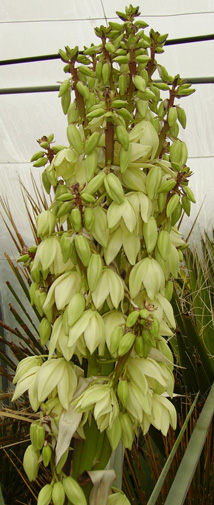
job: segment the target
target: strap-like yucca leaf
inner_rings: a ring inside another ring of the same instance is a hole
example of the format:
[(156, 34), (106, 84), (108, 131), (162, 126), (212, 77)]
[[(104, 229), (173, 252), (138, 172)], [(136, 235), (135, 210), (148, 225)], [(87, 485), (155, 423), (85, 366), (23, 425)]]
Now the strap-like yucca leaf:
[[(202, 264), (196, 251), (195, 255), (189, 251), (186, 259), (190, 280), (191, 306), (200, 338), (206, 347), (208, 353), (212, 356), (214, 356), (214, 340), (213, 317), (213, 310), (212, 306), (210, 288), (205, 268)], [(211, 360), (211, 365), (214, 371), (214, 361)]]
[[(211, 422), (214, 412), (214, 384), (213, 384), (198, 420), (179, 468), (164, 505), (182, 505), (185, 499), (193, 477), (206, 439), (209, 426)], [(149, 502), (148, 505), (152, 505)]]
[[(158, 480), (152, 493), (147, 504), (148, 505), (155, 505), (167, 475), (170, 469), (172, 461), (176, 453), (178, 447), (181, 441), (183, 435), (185, 431), (189, 420), (193, 410), (197, 401), (198, 395), (197, 395), (190, 409), (179, 434), (174, 445), (166, 462), (163, 468)], [(173, 505), (175, 504), (172, 500), (171, 505), (173, 502)]]
[(1, 484), (0, 486), (0, 505), (4, 505), (4, 501), (1, 489)]
[(179, 296), (175, 290), (172, 303), (177, 324), (177, 341), (179, 352), (180, 365), (183, 367), (182, 372), (185, 383), (188, 387), (188, 391), (195, 392), (199, 390), (203, 394), (210, 388), (214, 380), (214, 376), (212, 363), (198, 329), (194, 323), (191, 313), (189, 314), (184, 313)]

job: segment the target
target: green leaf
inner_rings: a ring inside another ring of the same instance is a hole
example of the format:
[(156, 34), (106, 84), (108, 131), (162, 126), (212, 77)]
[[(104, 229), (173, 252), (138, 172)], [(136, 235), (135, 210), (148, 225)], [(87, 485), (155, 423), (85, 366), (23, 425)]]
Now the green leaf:
[(172, 303), (177, 324), (176, 342), (178, 347), (180, 365), (183, 367), (182, 372), (185, 383), (189, 391), (194, 392), (198, 391), (199, 388), (203, 395), (212, 384), (213, 380), (213, 372), (210, 360), (205, 347), (198, 331), (190, 314), (185, 313), (184, 309), (181, 304), (178, 294), (175, 291)]
[[(194, 475), (202, 450), (206, 440), (208, 429), (214, 413), (214, 383), (207, 398), (196, 425), (183, 458), (176, 475), (164, 505), (181, 505), (183, 504)], [(152, 505), (148, 503), (147, 505)]]
[[(198, 395), (197, 395), (186, 418), (179, 434), (174, 445), (164, 466), (158, 480), (152, 493), (147, 504), (148, 505), (155, 505), (167, 475), (170, 469), (172, 462), (182, 438), (187, 426), (189, 420), (194, 408), (197, 401)], [(174, 505), (174, 501), (172, 500), (170, 505), (173, 503), (173, 505)]]
[[(206, 272), (197, 252), (193, 255), (189, 250), (186, 256), (186, 261), (190, 278), (190, 291), (192, 294), (192, 307), (196, 325), (201, 340), (206, 348), (206, 353), (212, 356), (214, 355), (214, 340), (213, 317), (213, 311), (211, 299), (211, 294)], [(209, 368), (212, 367), (214, 373), (214, 361), (209, 360)], [(213, 375), (212, 381), (214, 379)]]
[(0, 505), (4, 505), (4, 501), (1, 489), (1, 484), (0, 486)]

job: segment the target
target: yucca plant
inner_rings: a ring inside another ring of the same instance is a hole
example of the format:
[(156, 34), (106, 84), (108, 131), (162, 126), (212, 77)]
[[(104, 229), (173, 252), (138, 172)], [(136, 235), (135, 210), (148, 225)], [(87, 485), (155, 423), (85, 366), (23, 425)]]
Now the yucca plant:
[[(95, 503), (125, 505), (130, 502), (120, 490), (112, 489), (116, 472), (105, 469), (112, 452), (122, 443), (125, 448), (130, 448), (140, 427), (145, 435), (151, 424), (166, 436), (169, 426), (176, 427), (176, 410), (166, 396), (173, 397), (173, 356), (167, 341), (175, 325), (171, 299), (173, 287), (171, 278), (178, 276), (181, 251), (186, 245), (176, 227), (183, 208), (187, 215), (194, 196), (188, 185), (187, 145), (178, 139), (179, 123), (185, 128), (186, 118), (184, 110), (174, 101), (194, 92), (178, 75), (173, 78), (156, 60), (156, 55), (162, 52), (167, 37), (151, 30), (148, 37), (144, 32), (147, 23), (134, 19), (139, 16), (139, 8), (130, 7), (123, 13), (117, 13), (122, 22), (95, 29), (99, 42), (80, 53), (78, 47), (60, 52), (68, 78), (59, 86), (63, 111), (68, 117), (68, 147), (54, 145), (52, 135), (42, 137), (39, 142), (41, 150), (33, 156), (34, 166), (44, 166), (43, 183), (47, 193), (53, 190), (53, 202), (36, 218), (35, 246), (23, 246), (20, 260), (33, 281), (29, 292), (32, 305), (41, 318), (39, 329), (40, 340), (38, 352), (31, 353), (19, 363), (14, 380), (16, 385), (13, 402), (27, 391), (31, 407), (38, 417), (30, 426), (30, 443), (24, 454), (24, 467), (30, 482), (36, 480), (41, 462), (50, 469), (52, 480), (41, 489), (37, 504), (63, 505), (66, 500), (75, 504)], [(33, 334), (28, 336), (30, 348), (39, 344)], [(154, 81), (153, 74), (158, 69), (161, 81)], [(161, 98), (161, 90), (167, 93), (167, 98)], [(71, 103), (72, 90), (75, 98)]]

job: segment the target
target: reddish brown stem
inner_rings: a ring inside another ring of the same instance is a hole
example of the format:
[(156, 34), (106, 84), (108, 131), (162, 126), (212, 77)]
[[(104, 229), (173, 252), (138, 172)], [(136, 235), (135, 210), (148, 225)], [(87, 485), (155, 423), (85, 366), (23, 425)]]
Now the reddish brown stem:
[(77, 70), (74, 65), (74, 62), (70, 62), (70, 72), (72, 76), (74, 84), (74, 89), (77, 105), (79, 113), (82, 119), (85, 120), (85, 108), (83, 96), (80, 94), (76, 86), (76, 85), (78, 81), (78, 77)]
[(131, 353), (132, 349), (132, 346), (131, 349), (124, 355), (120, 357), (115, 368), (114, 375), (114, 386), (116, 386), (120, 378), (125, 365)]
[(107, 122), (105, 133), (105, 147), (106, 145), (105, 158), (106, 166), (113, 164), (114, 156), (114, 124), (110, 122)]
[[(164, 145), (166, 138), (166, 136), (169, 130), (169, 125), (167, 120), (166, 120), (162, 129), (159, 136), (159, 146), (155, 156), (156, 158), (161, 157), (164, 152)], [(170, 93), (168, 103), (168, 112), (170, 108), (171, 107), (172, 107), (174, 103), (175, 96), (175, 92), (176, 82), (174, 82), (170, 91)], [(167, 116), (168, 118), (168, 113)]]
[(151, 60), (149, 61), (147, 69), (148, 76), (150, 79), (156, 67), (155, 62), (154, 64), (155, 56), (155, 46), (152, 46), (151, 49)]

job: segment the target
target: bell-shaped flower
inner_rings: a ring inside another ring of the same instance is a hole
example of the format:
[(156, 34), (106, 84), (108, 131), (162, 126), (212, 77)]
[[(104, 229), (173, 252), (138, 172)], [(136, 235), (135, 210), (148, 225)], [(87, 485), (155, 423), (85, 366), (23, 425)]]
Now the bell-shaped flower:
[(159, 293), (156, 298), (157, 298), (158, 301), (163, 310), (166, 321), (171, 327), (176, 328), (176, 325), (174, 317), (173, 309), (171, 303), (163, 296)]
[(79, 425), (83, 414), (75, 412), (74, 406), (71, 405), (68, 410), (64, 410), (61, 415), (59, 421), (58, 429), (58, 433), (56, 449), (56, 466), (60, 459), (68, 448), (69, 448), (71, 440)]
[(62, 310), (70, 301), (74, 295), (74, 294), (78, 292), (81, 284), (81, 279), (77, 272), (71, 271), (63, 274), (56, 279), (51, 286), (48, 292), (47, 297), (44, 304), (43, 309), (44, 310), (50, 309), (54, 303), (55, 303), (58, 310)]
[(41, 270), (44, 272), (50, 270), (51, 274), (58, 275), (69, 270), (73, 269), (73, 264), (70, 259), (65, 263), (63, 259), (60, 243), (58, 239), (54, 236), (51, 236), (42, 241), (37, 248), (36, 254), (34, 259), (32, 263), (31, 272), (33, 276), (35, 270)]
[(112, 348), (114, 354), (114, 347), (117, 348), (119, 344), (118, 336), (116, 335), (112, 337), (113, 331), (115, 335), (115, 329), (118, 328), (122, 327), (123, 328), (125, 326), (126, 320), (124, 316), (121, 312), (114, 310), (113, 310), (103, 315), (104, 326), (105, 324), (106, 343), (109, 350), (112, 354)]
[(131, 148), (130, 163), (136, 162), (138, 160), (142, 163), (148, 160), (150, 157), (152, 151), (152, 147), (151, 146), (143, 145), (139, 143), (133, 142), (131, 142), (130, 145)]
[(140, 122), (135, 126), (134, 127), (129, 134), (129, 138), (130, 142), (138, 142), (144, 146), (146, 146), (151, 149), (150, 150), (148, 157), (150, 156), (153, 160), (154, 158), (156, 153), (159, 145), (159, 138), (157, 133), (154, 127), (150, 121), (143, 120)]
[(120, 227), (118, 228), (110, 235), (108, 244), (104, 251), (104, 256), (107, 266), (111, 263), (117, 255), (122, 247), (123, 247), (125, 253), (127, 258), (131, 265), (135, 265), (137, 256), (139, 252), (141, 245), (139, 235), (135, 230), (131, 233), (129, 232), (124, 223), (121, 223)]
[(152, 400), (152, 411), (151, 415), (147, 415), (150, 422), (154, 427), (162, 432), (165, 437), (171, 424), (175, 431), (177, 423), (177, 416), (175, 407), (173, 405), (165, 396), (161, 395), (154, 394)]
[(66, 361), (70, 361), (73, 355), (75, 347), (75, 345), (71, 347), (68, 347), (68, 335), (66, 335), (64, 331), (63, 320), (63, 315), (60, 315), (56, 320), (53, 326), (51, 335), (48, 347), (49, 349), (49, 359), (52, 357), (56, 349), (63, 355), (66, 360)]
[(173, 355), (171, 350), (165, 338), (161, 337), (158, 339), (157, 346), (157, 350), (161, 351), (161, 352), (163, 355), (172, 365), (169, 365), (169, 369), (172, 370), (173, 368)]
[(116, 493), (109, 495), (108, 498), (107, 505), (131, 505), (129, 500), (128, 499), (125, 495), (124, 493), (120, 492), (116, 492)]
[(75, 165), (75, 171), (71, 177), (66, 181), (69, 186), (73, 185), (77, 183), (81, 185), (84, 184), (86, 184), (86, 166), (85, 159), (82, 158), (83, 155), (80, 155), (77, 162)]
[(121, 440), (125, 448), (127, 448), (131, 450), (135, 434), (137, 424), (135, 419), (134, 421), (133, 417), (132, 420), (130, 416), (127, 412), (120, 412), (119, 416), (121, 427), (122, 432), (121, 435)]
[(40, 367), (42, 365), (43, 361), (41, 357), (39, 356), (29, 356), (29, 357), (22, 359), (18, 364), (16, 371), (16, 373), (13, 380), (13, 384), (15, 384), (21, 380), (25, 375), (26, 377), (29, 371), (29, 375), (30, 375), (32, 370), (36, 367)]
[(99, 347), (99, 354), (103, 355), (105, 344), (105, 328), (103, 320), (100, 314), (96, 311), (90, 309), (85, 311), (75, 324), (70, 328), (69, 332), (68, 347), (73, 347), (77, 342), (79, 338), (83, 333), (85, 344), (91, 354)]
[(151, 414), (151, 395), (149, 391), (149, 389), (145, 395), (142, 392), (141, 387), (134, 382), (128, 382), (128, 390), (129, 392), (126, 404), (126, 409), (132, 419), (134, 419), (137, 424), (141, 424), (143, 420), (143, 417), (145, 411), (147, 414)]
[(149, 298), (152, 300), (156, 297), (158, 293), (164, 289), (165, 284), (165, 280), (163, 272), (159, 264), (155, 259), (146, 257), (135, 265), (132, 269), (129, 279), (129, 284), (131, 296), (134, 299), (138, 294), (142, 287), (142, 285), (145, 289)]
[(29, 399), (32, 407), (35, 412), (38, 409), (39, 405), (37, 390), (35, 387), (37, 376), (37, 374), (41, 367), (43, 362), (41, 357), (29, 357), (24, 359), (19, 363), (16, 374), (13, 381), (16, 385), (15, 391), (11, 401), (14, 401), (21, 396), (24, 392), (28, 390), (29, 394)]
[(142, 392), (145, 395), (148, 389), (148, 381), (153, 378), (156, 381), (162, 386), (164, 386), (166, 392), (167, 386), (168, 374), (156, 361), (149, 357), (145, 358), (141, 358), (134, 354), (128, 358), (126, 366), (127, 368), (127, 376), (130, 381), (134, 383), (138, 386), (140, 383)]
[(173, 397), (174, 381), (174, 377), (172, 373), (171, 367), (172, 366), (165, 362), (167, 361), (157, 349), (153, 348), (149, 354), (149, 358), (158, 365), (158, 368), (162, 375), (165, 385), (158, 380), (150, 375), (147, 378), (148, 387), (156, 393), (159, 394), (163, 394), (167, 393), (171, 398)]
[(98, 207), (93, 208), (93, 212), (95, 219), (92, 227), (91, 232), (93, 236), (98, 243), (104, 247), (106, 247), (108, 242), (109, 232), (107, 221), (107, 215), (105, 211), (100, 206), (96, 206)]
[(169, 327), (167, 323), (166, 323), (163, 318), (160, 323), (159, 330), (159, 335), (162, 336), (169, 337), (173, 336), (173, 332), (172, 331)]
[(78, 153), (74, 150), (70, 148), (66, 148), (59, 151), (55, 157), (52, 164), (56, 170), (56, 174), (57, 178), (61, 176), (65, 180), (69, 179), (71, 176), (75, 174), (75, 166), (77, 162), (78, 158)]
[(132, 163), (131, 167), (126, 169), (125, 173), (121, 174), (120, 177), (123, 186), (130, 190), (139, 191), (145, 194), (146, 192), (146, 174), (141, 170), (143, 169), (139, 167)]
[(171, 243), (171, 248), (169, 257), (168, 258), (168, 263), (170, 271), (175, 279), (176, 277), (177, 279), (179, 272), (179, 253), (176, 247), (172, 244)]
[(153, 209), (151, 200), (148, 197), (148, 196), (143, 193), (144, 192), (132, 192), (127, 194), (127, 197), (130, 203), (134, 209), (136, 214), (141, 216), (143, 222), (147, 223), (152, 214)]
[(45, 210), (38, 215), (36, 219), (37, 231), (37, 235), (41, 237), (42, 238), (52, 235), (53, 232), (55, 227), (56, 220), (56, 216), (49, 210)]
[(124, 203), (120, 204), (120, 205), (115, 202), (112, 202), (108, 209), (107, 213), (107, 217), (108, 225), (109, 229), (113, 228), (119, 223), (122, 218), (129, 232), (132, 232), (136, 226), (137, 220), (136, 214), (132, 206), (129, 202), (128, 198), (125, 198)]
[(122, 280), (116, 272), (110, 268), (104, 268), (101, 276), (99, 280), (96, 288), (92, 294), (92, 298), (95, 305), (97, 309), (101, 308), (104, 302), (109, 295), (111, 300), (114, 307), (117, 309), (124, 296), (124, 285)]
[(63, 408), (67, 410), (73, 398), (77, 385), (79, 376), (83, 373), (82, 369), (74, 365), (70, 362), (68, 362), (63, 358), (53, 359), (53, 358), (43, 363), (37, 375), (37, 379), (38, 401), (41, 403), (45, 401), (57, 386), (57, 389), (59, 400)]
[(108, 427), (111, 428), (119, 414), (119, 407), (117, 399), (115, 394), (112, 388), (109, 383), (107, 384), (93, 384), (78, 398), (73, 402), (76, 407), (77, 412), (86, 412), (93, 409), (93, 414), (96, 421), (99, 429), (101, 432), (107, 429)]
[(170, 240), (173, 245), (177, 248), (179, 247), (186, 248), (187, 246), (186, 242), (182, 239), (182, 235), (178, 230), (176, 226), (174, 226), (171, 231), (170, 234)]
[(115, 421), (112, 427), (111, 428), (107, 428), (106, 433), (109, 441), (111, 445), (113, 451), (115, 451), (118, 445), (121, 440), (122, 433), (122, 429), (120, 421), (120, 417), (118, 416), (115, 420)]
[(131, 265), (134, 265), (136, 262), (137, 256), (140, 250), (141, 244), (139, 235), (138, 230), (134, 230), (131, 234), (125, 227), (126, 226), (121, 226), (122, 230), (122, 240), (123, 248), (127, 258)]

